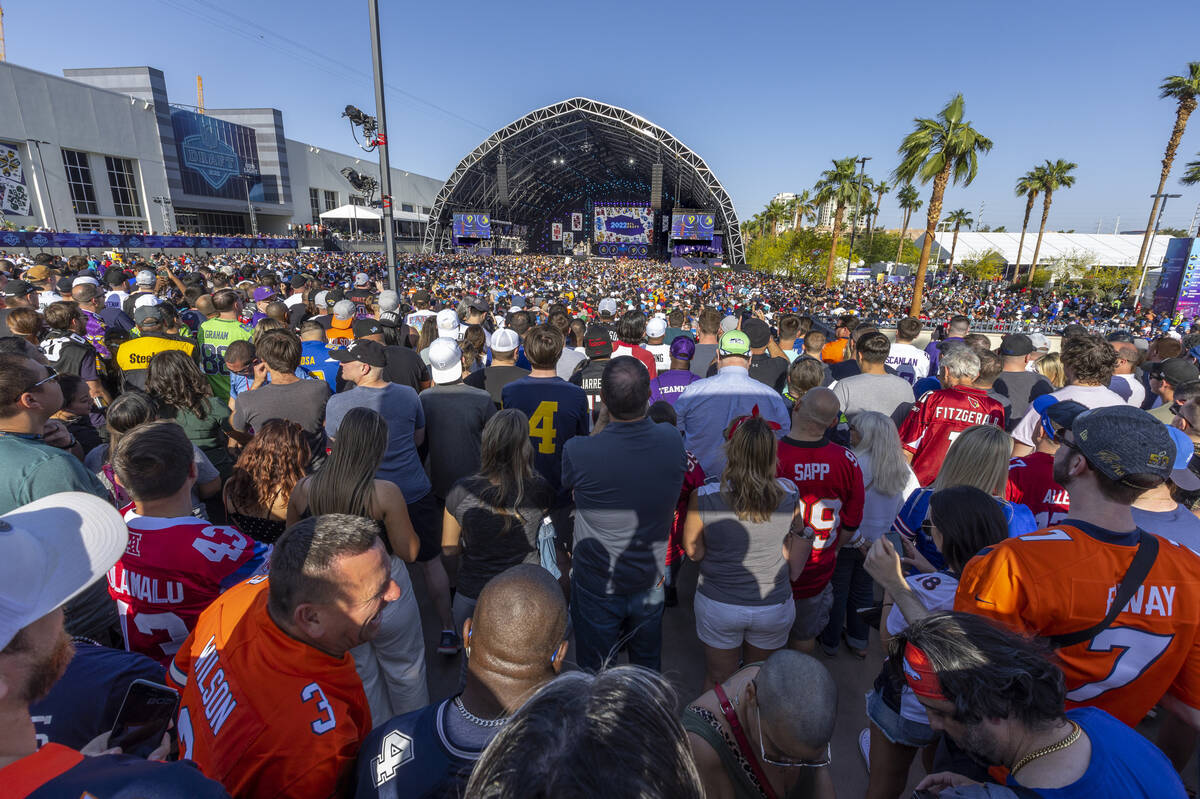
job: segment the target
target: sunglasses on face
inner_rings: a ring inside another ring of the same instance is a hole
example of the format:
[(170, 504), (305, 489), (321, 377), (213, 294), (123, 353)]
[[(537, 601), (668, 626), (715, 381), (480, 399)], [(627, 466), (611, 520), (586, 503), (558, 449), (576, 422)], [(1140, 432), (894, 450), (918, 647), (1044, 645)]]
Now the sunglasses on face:
[(34, 383), (27, 391), (33, 391), (45, 384), (52, 381), (57, 381), (60, 376), (53, 368), (48, 368), (48, 376)]

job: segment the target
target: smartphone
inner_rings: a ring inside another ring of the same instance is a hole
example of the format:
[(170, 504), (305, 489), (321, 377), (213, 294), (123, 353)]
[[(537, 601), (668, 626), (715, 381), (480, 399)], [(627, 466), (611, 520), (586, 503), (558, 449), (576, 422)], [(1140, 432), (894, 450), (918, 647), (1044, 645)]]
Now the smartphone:
[(937, 799), (937, 795), (930, 791), (926, 790), (914, 790), (911, 796), (911, 799)]
[(143, 679), (136, 679), (130, 683), (115, 722), (109, 741), (109, 747), (120, 747), (123, 753), (145, 758), (159, 746), (165, 733), (176, 715), (180, 699), (178, 692), (169, 687)]
[(901, 534), (895, 531), (888, 531), (885, 535), (886, 538), (896, 552), (903, 558), (905, 551)]

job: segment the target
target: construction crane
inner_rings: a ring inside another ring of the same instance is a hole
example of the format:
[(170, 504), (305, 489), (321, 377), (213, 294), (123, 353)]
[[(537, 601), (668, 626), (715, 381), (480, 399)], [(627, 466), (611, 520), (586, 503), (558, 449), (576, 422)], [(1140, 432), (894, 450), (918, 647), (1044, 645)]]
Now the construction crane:
[(197, 107), (198, 113), (202, 115), (205, 114), (205, 108), (203, 90), (202, 76), (198, 75), (196, 77)]

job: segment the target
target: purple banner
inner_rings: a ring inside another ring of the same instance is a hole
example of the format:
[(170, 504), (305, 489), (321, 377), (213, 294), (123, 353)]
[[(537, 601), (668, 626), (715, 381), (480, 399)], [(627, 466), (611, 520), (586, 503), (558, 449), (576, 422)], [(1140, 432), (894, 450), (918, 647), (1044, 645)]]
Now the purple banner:
[(137, 248), (172, 249), (212, 248), (257, 249), (295, 249), (298, 245), (294, 238), (249, 238), (206, 236), (169, 236), (134, 234), (58, 233), (27, 231), (0, 231), (0, 247), (59, 248), (95, 248), (114, 249)]
[[(1174, 239), (1171, 244), (1179, 243), (1187, 258), (1182, 267), (1182, 274), (1179, 284), (1180, 288), (1177, 302), (1175, 308), (1175, 313), (1185, 320), (1195, 318), (1200, 310), (1200, 239)], [(1168, 258), (1172, 257), (1170, 245), (1168, 251)], [(1164, 277), (1167, 271), (1164, 265)]]

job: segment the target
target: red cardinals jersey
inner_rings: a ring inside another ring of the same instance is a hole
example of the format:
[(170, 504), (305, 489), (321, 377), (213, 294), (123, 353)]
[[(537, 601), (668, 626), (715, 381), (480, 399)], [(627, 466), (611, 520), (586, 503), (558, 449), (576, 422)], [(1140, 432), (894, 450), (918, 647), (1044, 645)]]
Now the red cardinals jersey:
[(1019, 458), (1013, 458), (1010, 463), (1005, 499), (1011, 502), (1023, 504), (1030, 508), (1039, 528), (1053, 524), (1069, 515), (1069, 497), (1066, 490), (1054, 481), (1053, 474), (1054, 455), (1042, 452), (1034, 452)]
[(987, 424), (1004, 427), (1005, 415), (1001, 404), (987, 395), (985, 390), (964, 386), (956, 386), (951, 388), (930, 392), (918, 399), (900, 427), (900, 438), (905, 451), (913, 453), (912, 468), (922, 486), (927, 486), (933, 482), (952, 442), (961, 432), (974, 425)]
[(226, 588), (256, 573), (264, 567), (267, 550), (264, 546), (245, 537), (233, 527), (216, 526), (195, 517), (172, 518), (144, 517), (129, 509), (125, 515), (129, 538), (125, 553), (108, 572), (109, 593), (116, 602), (127, 649), (145, 654), (167, 665), (186, 638), (203, 610)]
[(812, 529), (814, 534), (812, 551), (802, 573), (792, 584), (794, 598), (808, 598), (820, 593), (832, 576), (840, 543), (839, 536), (840, 530), (853, 531), (861, 524), (865, 492), (861, 470), (852, 452), (825, 439), (815, 442), (802, 442), (786, 437), (778, 443), (778, 476), (791, 480), (797, 486), (805, 526)]
[[(1102, 708), (1132, 727), (1168, 692), (1187, 705), (1200, 710), (1200, 558), (1186, 548), (1159, 537), (1159, 553), (1145, 581), (1112, 624), (1089, 641), (1057, 650), (1056, 659), (1066, 678), (1068, 707), (1087, 705)], [(1020, 633), (1047, 636), (1071, 633), (1091, 627), (1104, 618), (1136, 551), (1137, 535), (1111, 532), (1073, 521), (1002, 541), (971, 559), (963, 570), (955, 600), (954, 609), (986, 616)]]
[(653, 354), (639, 345), (630, 345), (622, 343), (614, 343), (614, 348), (611, 357), (615, 358), (621, 356), (630, 356), (635, 358), (645, 365), (649, 373), (650, 378), (653, 379), (657, 376), (657, 369)]
[(358, 749), (372, 726), (367, 701), (351, 655), (334, 657), (285, 634), (267, 614), (268, 578), (259, 575), (225, 592), (202, 614), (194, 630), (169, 666), (168, 677), (182, 692), (178, 723), (181, 758), (194, 761), (205, 775), (222, 783), (232, 796), (249, 798), (348, 796)]
[(682, 532), (686, 519), (689, 501), (692, 492), (704, 484), (706, 477), (704, 472), (698, 461), (692, 452), (686, 451), (687, 465), (676, 508), (669, 537), (666, 555), (666, 565), (670, 565), (681, 559), (683, 555), (682, 542)]

